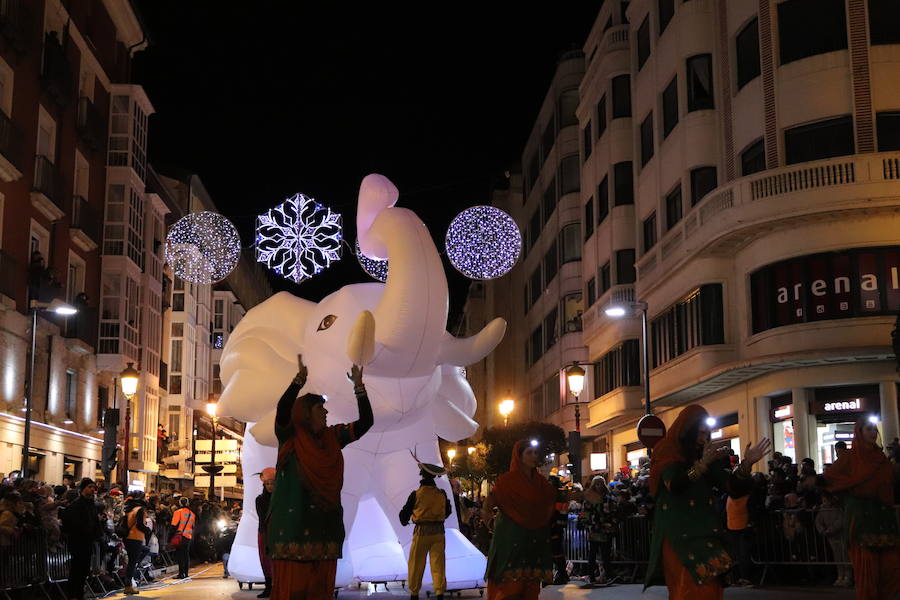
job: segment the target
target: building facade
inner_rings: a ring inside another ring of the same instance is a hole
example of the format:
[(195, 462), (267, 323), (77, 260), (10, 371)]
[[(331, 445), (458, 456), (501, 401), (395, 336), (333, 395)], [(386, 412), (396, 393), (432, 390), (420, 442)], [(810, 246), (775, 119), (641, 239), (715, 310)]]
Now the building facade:
[[(605, 3), (583, 50), (589, 59), (579, 109), (584, 165), (582, 203), (609, 196), (604, 187), (607, 176), (614, 190), (608, 215), (584, 248), (585, 281), (600, 280), (596, 296), (587, 293), (583, 335), (593, 367), (590, 430), (605, 440), (610, 470), (633, 466), (646, 451), (636, 438), (635, 423), (643, 411), (639, 356), (639, 318), (615, 321), (603, 312), (613, 302), (635, 299), (648, 304), (651, 397), (655, 412), (669, 425), (685, 403), (701, 403), (718, 422), (712, 436), (741, 453), (748, 442), (771, 436), (776, 449), (797, 459), (811, 456), (819, 466), (833, 461), (833, 443), (852, 437), (853, 422), (863, 414), (877, 414), (886, 441), (898, 436), (897, 376), (890, 335), (900, 303), (897, 272), (900, 249), (900, 140), (900, 29), (886, 25), (900, 19), (897, 4), (876, 0), (826, 0), (813, 4), (799, 0), (757, 2), (639, 0)], [(618, 198), (617, 165), (630, 160), (634, 196), (624, 209)], [(616, 81), (630, 79), (630, 108), (617, 111)], [(632, 253), (633, 266), (619, 254), (623, 248)]]

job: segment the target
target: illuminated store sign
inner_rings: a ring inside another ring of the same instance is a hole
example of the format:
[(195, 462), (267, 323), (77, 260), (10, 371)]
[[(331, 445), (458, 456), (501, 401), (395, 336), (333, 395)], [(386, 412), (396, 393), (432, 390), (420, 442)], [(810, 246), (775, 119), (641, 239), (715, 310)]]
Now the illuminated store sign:
[(838, 402), (828, 402), (824, 404), (823, 409), (826, 412), (861, 411), (861, 399), (858, 398), (853, 400)]
[(757, 270), (750, 275), (753, 333), (787, 325), (822, 320), (891, 314), (895, 314), (900, 307), (900, 246), (852, 249), (842, 251), (804, 256), (772, 264)]

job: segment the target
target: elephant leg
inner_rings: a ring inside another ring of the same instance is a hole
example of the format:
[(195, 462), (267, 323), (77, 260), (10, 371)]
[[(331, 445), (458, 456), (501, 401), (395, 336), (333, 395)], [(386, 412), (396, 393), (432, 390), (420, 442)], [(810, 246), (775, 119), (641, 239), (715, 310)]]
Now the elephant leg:
[(335, 585), (339, 587), (343, 587), (351, 583), (356, 574), (349, 542), (361, 497), (368, 492), (374, 458), (374, 454), (357, 447), (353, 443), (343, 449), (344, 465), (344, 484), (342, 489), (341, 498), (346, 535), (342, 551), (343, 558), (338, 561)]

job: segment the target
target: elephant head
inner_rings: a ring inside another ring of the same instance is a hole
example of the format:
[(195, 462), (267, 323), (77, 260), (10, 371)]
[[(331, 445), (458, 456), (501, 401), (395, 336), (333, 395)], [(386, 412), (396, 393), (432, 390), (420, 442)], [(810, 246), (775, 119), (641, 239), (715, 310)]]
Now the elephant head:
[(296, 372), (296, 356), (301, 353), (310, 373), (303, 391), (322, 394), (329, 398), (329, 419), (339, 422), (355, 419), (355, 401), (344, 374), (359, 354), (359, 346), (369, 339), (365, 379), (375, 414), (376, 430), (384, 430), (413, 411), (432, 405), (435, 425), (457, 433), (474, 429), (475, 399), (458, 368), (482, 360), (502, 339), (507, 324), (499, 317), (471, 338), (455, 338), (446, 331), (449, 301), (446, 277), (438, 254), (427, 228), (410, 209), (396, 207), (398, 190), (387, 178), (375, 174), (365, 177), (360, 187), (357, 224), (360, 247), (367, 256), (391, 260), (386, 283), (353, 284), (344, 287), (315, 304), (282, 291), (248, 312), (232, 333), (223, 352), (220, 371), (224, 387), (219, 410), (242, 420), (261, 423), (252, 433), (263, 443), (274, 443), (270, 428), (276, 403)]

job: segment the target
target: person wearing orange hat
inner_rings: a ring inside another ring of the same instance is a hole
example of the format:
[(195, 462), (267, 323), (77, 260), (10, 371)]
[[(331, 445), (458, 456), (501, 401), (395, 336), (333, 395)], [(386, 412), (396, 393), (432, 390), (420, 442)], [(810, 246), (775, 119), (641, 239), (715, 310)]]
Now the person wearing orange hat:
[(261, 598), (267, 598), (271, 595), (272, 585), (272, 563), (266, 548), (266, 532), (269, 522), (269, 512), (272, 494), (275, 485), (276, 469), (272, 467), (266, 467), (259, 475), (263, 485), (263, 492), (256, 497), (255, 504), (259, 522), (258, 533), (258, 549), (260, 561), (265, 579), (265, 589), (256, 597)]

